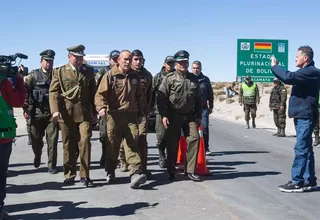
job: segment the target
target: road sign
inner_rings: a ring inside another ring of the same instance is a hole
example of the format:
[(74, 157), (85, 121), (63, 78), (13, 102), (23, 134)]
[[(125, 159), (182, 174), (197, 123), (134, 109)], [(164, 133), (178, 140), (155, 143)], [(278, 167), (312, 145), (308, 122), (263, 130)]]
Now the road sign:
[(287, 70), (288, 68), (288, 40), (279, 40), (257, 39), (238, 39), (237, 46), (237, 77), (242, 77), (243, 80), (247, 75), (251, 76), (252, 81), (259, 82), (272, 82), (274, 76), (271, 70), (271, 66), (270, 61), (271, 56), (275, 56), (279, 62), (279, 66)]

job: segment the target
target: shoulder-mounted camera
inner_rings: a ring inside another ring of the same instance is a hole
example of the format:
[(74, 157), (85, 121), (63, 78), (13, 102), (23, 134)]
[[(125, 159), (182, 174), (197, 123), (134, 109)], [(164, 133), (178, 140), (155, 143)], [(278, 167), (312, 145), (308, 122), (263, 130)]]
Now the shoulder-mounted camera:
[[(20, 53), (16, 53), (15, 55), (11, 55), (7, 56), (3, 55), (0, 55), (0, 75), (3, 75), (8, 77), (17, 75), (19, 72), (25, 76), (28, 75), (28, 68), (21, 65), (23, 68), (19, 68), (19, 65), (22, 59), (28, 59), (28, 56), (24, 54)], [(19, 64), (17, 65), (15, 65), (16, 63), (16, 59), (19, 58), (20, 58)]]

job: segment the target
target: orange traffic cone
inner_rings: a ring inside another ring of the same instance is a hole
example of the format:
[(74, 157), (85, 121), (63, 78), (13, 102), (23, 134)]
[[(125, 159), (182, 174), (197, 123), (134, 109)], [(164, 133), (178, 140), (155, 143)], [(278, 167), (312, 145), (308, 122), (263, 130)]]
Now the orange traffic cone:
[(181, 135), (178, 147), (177, 162), (176, 160), (177, 165), (184, 165), (186, 156), (186, 147), (187, 149), (186, 145), (187, 145), (185, 137), (182, 128), (181, 130)]
[(203, 135), (202, 125), (200, 125), (199, 129), (200, 141), (198, 153), (197, 163), (196, 167), (196, 171), (195, 173), (199, 175), (209, 175), (211, 174), (207, 168), (205, 152), (204, 140)]
[(187, 142), (182, 130), (181, 128), (181, 133), (178, 149), (177, 161), (177, 165), (184, 165), (184, 161), (186, 160), (187, 144)]

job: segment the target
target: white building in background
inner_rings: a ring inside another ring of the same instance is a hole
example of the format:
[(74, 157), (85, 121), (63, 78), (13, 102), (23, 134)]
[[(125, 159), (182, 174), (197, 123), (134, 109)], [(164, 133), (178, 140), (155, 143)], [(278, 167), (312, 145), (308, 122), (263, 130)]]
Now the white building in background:
[(101, 70), (99, 69), (104, 68), (109, 65), (109, 55), (86, 55), (84, 58), (88, 65), (92, 66), (96, 69)]

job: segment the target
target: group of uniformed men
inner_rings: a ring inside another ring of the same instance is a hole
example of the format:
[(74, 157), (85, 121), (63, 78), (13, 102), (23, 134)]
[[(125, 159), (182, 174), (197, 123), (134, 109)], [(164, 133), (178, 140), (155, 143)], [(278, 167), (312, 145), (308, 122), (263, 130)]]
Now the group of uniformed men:
[[(208, 143), (208, 115), (212, 113), (213, 103), (213, 98), (210, 80), (201, 73), (201, 62), (195, 61), (192, 66), (193, 73), (188, 72), (189, 62), (189, 53), (183, 49), (172, 56), (166, 57), (162, 71), (154, 77), (144, 66), (145, 59), (141, 50), (135, 50), (131, 52), (127, 50), (119, 51), (115, 50), (110, 53), (110, 66), (95, 75), (92, 67), (86, 64), (83, 58), (85, 48), (82, 44), (68, 48), (69, 63), (53, 69), (53, 64), (55, 52), (49, 49), (40, 53), (41, 59), (41, 68), (32, 71), (25, 79), (28, 94), (24, 108), (24, 115), (30, 127), (30, 140), (34, 154), (34, 164), (35, 168), (40, 167), (43, 144), (42, 140), (46, 132), (48, 155), (48, 169), (51, 174), (57, 173), (57, 146), (59, 127), (61, 131), (63, 147), (63, 169), (65, 178), (64, 183), (71, 184), (75, 183), (77, 158), (80, 157), (80, 181), (86, 186), (94, 185), (89, 175), (91, 155), (91, 147), (92, 125), (99, 114), (100, 140), (102, 144), (102, 155), (99, 164), (104, 167), (106, 172), (106, 179), (108, 183), (116, 181), (115, 172), (120, 157), (121, 171), (130, 171), (131, 183), (131, 188), (137, 188), (146, 182), (148, 174), (147, 163), (148, 145), (147, 141), (148, 123), (149, 113), (153, 107), (156, 111), (156, 130), (158, 139), (159, 157), (159, 166), (167, 168), (169, 179), (174, 181), (176, 173), (176, 161), (179, 141), (182, 129), (187, 141), (186, 169), (185, 173), (192, 181), (201, 181), (200, 177), (195, 172), (199, 142), (199, 127), (202, 122), (204, 128), (206, 152), (209, 152)], [(203, 98), (204, 90), (207, 95)]]

